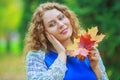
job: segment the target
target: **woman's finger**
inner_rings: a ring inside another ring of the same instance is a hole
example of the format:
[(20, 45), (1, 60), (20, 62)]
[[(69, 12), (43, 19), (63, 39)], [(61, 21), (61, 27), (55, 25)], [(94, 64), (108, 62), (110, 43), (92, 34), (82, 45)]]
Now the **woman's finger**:
[(47, 37), (50, 42), (51, 40), (50, 36), (48, 32), (44, 32), (46, 33), (46, 37)]
[(90, 61), (95, 60), (99, 59), (98, 58), (98, 54), (94, 53), (94, 54), (88, 56), (88, 57)]

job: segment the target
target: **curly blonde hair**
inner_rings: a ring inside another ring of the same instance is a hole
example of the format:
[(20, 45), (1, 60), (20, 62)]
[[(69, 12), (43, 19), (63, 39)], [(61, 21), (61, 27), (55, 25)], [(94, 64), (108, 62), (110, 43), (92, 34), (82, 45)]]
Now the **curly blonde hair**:
[(72, 32), (71, 40), (73, 41), (74, 38), (77, 37), (79, 30), (78, 28), (80, 28), (80, 25), (78, 20), (76, 16), (69, 8), (62, 4), (60, 4), (53, 2), (46, 2), (48, 3), (44, 3), (39, 6), (36, 10), (32, 17), (32, 18), (28, 31), (27, 35), (26, 33), (25, 42), (24, 53), (28, 53), (28, 51), (33, 51), (42, 50), (47, 51), (49, 45), (50, 47), (51, 45), (51, 44), (47, 39), (44, 32), (44, 25), (42, 17), (45, 11), (53, 9), (56, 9), (60, 11), (68, 18), (69, 18), (71, 24), (73, 29), (73, 34)]

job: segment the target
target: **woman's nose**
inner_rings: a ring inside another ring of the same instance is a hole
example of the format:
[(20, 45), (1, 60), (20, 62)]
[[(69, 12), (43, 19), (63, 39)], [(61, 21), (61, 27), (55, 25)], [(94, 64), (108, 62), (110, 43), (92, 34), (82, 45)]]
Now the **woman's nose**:
[(58, 28), (60, 28), (61, 29), (64, 25), (64, 23), (60, 21), (58, 21)]

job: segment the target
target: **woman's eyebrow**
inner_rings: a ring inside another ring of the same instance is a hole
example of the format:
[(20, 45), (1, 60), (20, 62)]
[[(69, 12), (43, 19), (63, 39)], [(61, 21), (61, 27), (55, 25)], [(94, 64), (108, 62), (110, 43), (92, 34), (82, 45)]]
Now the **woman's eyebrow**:
[(48, 24), (54, 21), (55, 20), (51, 20), (47, 22), (49, 23)]

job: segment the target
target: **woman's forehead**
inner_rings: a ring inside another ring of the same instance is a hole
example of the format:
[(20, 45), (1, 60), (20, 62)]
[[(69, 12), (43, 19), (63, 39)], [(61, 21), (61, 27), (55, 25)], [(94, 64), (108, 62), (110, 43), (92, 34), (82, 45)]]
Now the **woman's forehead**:
[(48, 22), (57, 17), (61, 14), (64, 14), (62, 12), (56, 9), (50, 9), (52, 10), (48, 10), (44, 12), (43, 19), (44, 21)]

